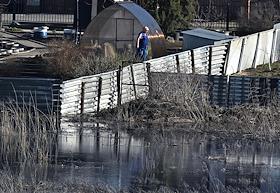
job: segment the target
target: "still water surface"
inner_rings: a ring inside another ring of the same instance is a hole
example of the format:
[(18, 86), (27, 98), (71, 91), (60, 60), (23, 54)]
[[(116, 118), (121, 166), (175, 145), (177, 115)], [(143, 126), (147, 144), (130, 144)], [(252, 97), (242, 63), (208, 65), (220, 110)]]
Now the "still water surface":
[(49, 168), (48, 175), (48, 179), (55, 179), (61, 181), (82, 181), (92, 184), (103, 182), (108, 184), (118, 189), (131, 189), (135, 187), (139, 187), (145, 189), (155, 189), (162, 185), (182, 190), (186, 184), (196, 188), (200, 187), (211, 192), (217, 192), (217, 188), (230, 186), (241, 188), (247, 188), (251, 186), (257, 188), (263, 192), (280, 192), (280, 153), (279, 144), (275, 144), (238, 139), (224, 139), (208, 135), (192, 135), (188, 133), (154, 133), (143, 135), (138, 135), (119, 130), (110, 130), (98, 128), (87, 128), (73, 127), (66, 126), (64, 130), (63, 134), (59, 136), (58, 145), (58, 158), (57, 165)]

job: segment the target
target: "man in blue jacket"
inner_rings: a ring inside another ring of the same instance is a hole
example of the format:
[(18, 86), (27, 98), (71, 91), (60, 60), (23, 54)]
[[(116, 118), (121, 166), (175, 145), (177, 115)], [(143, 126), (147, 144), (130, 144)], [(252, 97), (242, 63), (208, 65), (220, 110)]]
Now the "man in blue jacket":
[(142, 32), (140, 32), (137, 38), (136, 46), (137, 50), (137, 55), (142, 61), (146, 61), (147, 60), (148, 52), (148, 47), (149, 41), (148, 34), (147, 34), (149, 30), (150, 29), (147, 26), (143, 27), (143, 28)]

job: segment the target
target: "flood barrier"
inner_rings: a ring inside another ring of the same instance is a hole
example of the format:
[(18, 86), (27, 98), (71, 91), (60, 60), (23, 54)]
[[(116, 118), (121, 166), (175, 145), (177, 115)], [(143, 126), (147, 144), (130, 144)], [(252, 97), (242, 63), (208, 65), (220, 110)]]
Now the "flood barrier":
[(10, 103), (21, 107), (26, 106), (33, 106), (37, 108), (42, 112), (47, 113), (60, 112), (60, 96), (59, 94), (61, 81), (56, 79), (31, 78), (26, 78), (4, 77), (0, 77), (0, 89), (1, 87), (0, 101), (4, 103)]
[(125, 67), (121, 67), (117, 70), (97, 75), (83, 77), (62, 82), (61, 88), (61, 116), (76, 115), (87, 113), (96, 113), (103, 109), (114, 108), (121, 104), (129, 102), (138, 98), (146, 98), (149, 94), (149, 89), (152, 87), (150, 78), (152, 73), (172, 73), (208, 75), (216, 83), (212, 85), (213, 90), (218, 91), (211, 94), (212, 102), (219, 105), (234, 105), (247, 103), (250, 99), (253, 84), (255, 89), (260, 88), (268, 88), (271, 84), (275, 91), (274, 87), (278, 89), (279, 81), (275, 79), (262, 79), (250, 77), (244, 78), (238, 77), (231, 77), (230, 75), (234, 74), (246, 69), (255, 68), (260, 65), (280, 61), (280, 29), (269, 30), (223, 42), (218, 42), (214, 45), (211, 45), (158, 58), (149, 60), (143, 63), (131, 64)]
[(198, 92), (204, 92), (204, 94), (198, 94), (197, 97), (205, 96), (200, 100), (207, 100), (210, 104), (225, 107), (248, 104), (252, 104), (265, 105), (275, 100), (278, 100), (280, 96), (280, 78), (265, 78), (255, 77), (225, 76), (210, 75), (212, 76), (200, 75), (177, 74), (173, 73), (151, 73), (151, 83), (150, 96), (157, 97), (169, 100), (179, 101), (188, 100), (188, 97), (193, 96)]

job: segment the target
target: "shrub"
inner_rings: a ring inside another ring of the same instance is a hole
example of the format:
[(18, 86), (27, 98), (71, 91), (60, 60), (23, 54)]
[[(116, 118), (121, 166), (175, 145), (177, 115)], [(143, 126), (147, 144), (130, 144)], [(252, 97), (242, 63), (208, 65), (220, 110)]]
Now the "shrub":
[(76, 45), (72, 42), (66, 41), (54, 41), (49, 44), (50, 57), (47, 58), (49, 67), (48, 69), (50, 73), (58, 77), (65, 79), (75, 78), (83, 76), (92, 75), (117, 69), (124, 61), (130, 61), (135, 62), (139, 61), (135, 58), (135, 53), (129, 51), (121, 53), (115, 53), (114, 49), (108, 44), (101, 45), (94, 45), (89, 48), (83, 48)]

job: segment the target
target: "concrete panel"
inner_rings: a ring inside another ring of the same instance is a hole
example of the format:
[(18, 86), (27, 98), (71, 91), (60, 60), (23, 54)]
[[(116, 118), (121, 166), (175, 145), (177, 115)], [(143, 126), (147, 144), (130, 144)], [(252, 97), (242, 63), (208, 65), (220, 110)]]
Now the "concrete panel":
[(238, 38), (231, 41), (230, 45), (230, 49), (228, 57), (228, 60), (226, 64), (226, 67), (225, 71), (226, 75), (230, 75), (235, 73), (238, 72), (238, 67), (240, 56), (242, 44), (242, 38)]
[(243, 50), (241, 62), (240, 66), (240, 70), (244, 70), (246, 69), (253, 68), (253, 64), (256, 50), (257, 44), (258, 34), (253, 34), (255, 35), (252, 35), (245, 37), (244, 47)]
[(260, 34), (258, 46), (256, 56), (255, 66), (256, 66), (269, 63), (270, 61), (271, 54), (273, 41), (273, 31), (275, 30), (268, 30), (270, 31), (261, 32)]

